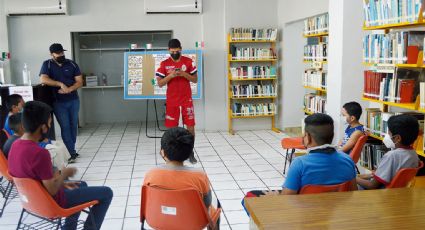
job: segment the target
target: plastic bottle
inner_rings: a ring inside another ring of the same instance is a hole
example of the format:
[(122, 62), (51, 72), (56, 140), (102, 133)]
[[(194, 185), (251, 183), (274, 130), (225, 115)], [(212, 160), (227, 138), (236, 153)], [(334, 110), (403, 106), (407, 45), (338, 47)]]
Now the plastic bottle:
[(107, 78), (106, 74), (102, 73), (102, 84), (103, 86), (107, 86)]
[(30, 71), (29, 71), (26, 63), (24, 63), (23, 74), (23, 84), (26, 85), (31, 85), (30, 75)]

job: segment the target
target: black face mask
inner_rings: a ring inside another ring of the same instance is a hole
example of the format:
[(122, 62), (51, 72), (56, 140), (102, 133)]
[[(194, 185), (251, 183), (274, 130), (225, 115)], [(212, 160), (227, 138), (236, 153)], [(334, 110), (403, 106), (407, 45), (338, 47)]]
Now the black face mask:
[(181, 53), (179, 52), (175, 52), (177, 53), (170, 53), (170, 55), (174, 60), (178, 60), (181, 56)]
[(59, 63), (59, 64), (63, 64), (64, 63), (66, 59), (65, 56), (59, 56), (55, 58), (55, 61)]

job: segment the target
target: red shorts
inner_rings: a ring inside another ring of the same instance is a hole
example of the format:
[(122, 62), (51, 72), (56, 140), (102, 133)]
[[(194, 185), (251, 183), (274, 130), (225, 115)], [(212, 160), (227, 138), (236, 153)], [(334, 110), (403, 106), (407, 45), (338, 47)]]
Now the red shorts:
[(183, 120), (183, 124), (187, 126), (191, 127), (195, 126), (195, 119), (193, 103), (194, 102), (190, 101), (182, 105), (177, 106), (175, 105), (171, 105), (167, 104), (166, 107), (165, 122), (165, 126), (168, 128), (176, 127), (179, 125), (180, 113), (181, 112)]

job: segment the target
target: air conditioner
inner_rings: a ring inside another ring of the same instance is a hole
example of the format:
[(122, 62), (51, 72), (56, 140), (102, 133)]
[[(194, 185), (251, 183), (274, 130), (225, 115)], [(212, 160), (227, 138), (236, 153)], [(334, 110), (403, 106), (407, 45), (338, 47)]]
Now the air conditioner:
[(13, 0), (6, 3), (6, 12), (8, 16), (22, 16), (43, 15), (68, 15), (68, 0)]
[(197, 14), (202, 13), (202, 0), (145, 0), (145, 13), (148, 14), (163, 14), (184, 13), (193, 13)]

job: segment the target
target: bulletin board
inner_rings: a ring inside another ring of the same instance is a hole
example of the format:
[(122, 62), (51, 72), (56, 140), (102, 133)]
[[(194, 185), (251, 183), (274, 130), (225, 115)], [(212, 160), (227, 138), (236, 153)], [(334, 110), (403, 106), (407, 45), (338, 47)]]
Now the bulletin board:
[[(168, 51), (143, 51), (139, 52), (124, 52), (124, 100), (166, 99), (167, 86), (159, 87), (156, 78), (156, 71), (159, 67), (161, 62), (170, 57)], [(197, 73), (198, 79), (197, 83), (191, 83), (192, 97), (194, 99), (202, 99), (202, 79), (203, 75), (202, 66), (202, 50), (183, 50), (181, 55), (191, 58), (198, 71)]]

